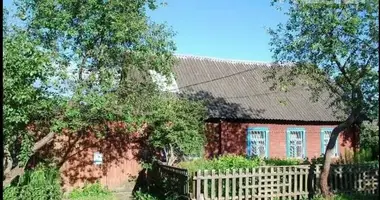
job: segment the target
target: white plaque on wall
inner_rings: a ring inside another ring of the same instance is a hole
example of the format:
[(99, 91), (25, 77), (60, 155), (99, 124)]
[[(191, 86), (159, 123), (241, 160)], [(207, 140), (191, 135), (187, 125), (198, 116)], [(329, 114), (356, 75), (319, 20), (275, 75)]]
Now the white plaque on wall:
[(94, 164), (97, 165), (102, 164), (103, 159), (103, 155), (99, 152), (95, 152), (94, 155), (94, 159), (93, 157), (94, 161)]

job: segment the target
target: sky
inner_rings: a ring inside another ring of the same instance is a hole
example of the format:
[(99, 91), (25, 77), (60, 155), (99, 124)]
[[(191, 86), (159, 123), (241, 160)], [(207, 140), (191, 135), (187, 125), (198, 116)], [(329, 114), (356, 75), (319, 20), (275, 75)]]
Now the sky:
[(167, 0), (168, 5), (149, 13), (153, 21), (160, 22), (167, 22), (177, 34), (174, 39), (177, 45), (177, 53), (182, 54), (204, 56), (231, 59), (261, 61), (272, 61), (272, 55), (269, 44), (270, 37), (266, 30), (269, 27), (275, 27), (278, 23), (287, 21), (285, 15), (275, 9), (275, 7), (270, 6), (270, 0)]
[[(147, 12), (154, 22), (166, 22), (176, 33), (174, 40), (177, 46), (176, 54), (194, 55), (230, 59), (242, 60), (263, 61), (268, 62), (272, 61), (272, 55), (269, 44), (270, 37), (265, 28), (274, 27), (279, 23), (287, 21), (285, 15), (275, 9), (275, 7), (270, 6), (270, 0), (166, 0), (167, 5), (156, 10)], [(12, 4), (12, 0), (3, 0), (4, 5), (8, 8)]]

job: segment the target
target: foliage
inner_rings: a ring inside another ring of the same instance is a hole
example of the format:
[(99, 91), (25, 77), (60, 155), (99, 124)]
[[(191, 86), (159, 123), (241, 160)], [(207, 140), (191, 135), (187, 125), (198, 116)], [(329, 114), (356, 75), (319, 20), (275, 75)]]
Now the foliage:
[[(151, 22), (146, 14), (146, 8), (154, 9), (158, 7), (158, 3), (153, 0), (131, 1), (72, 1), (68, 0), (56, 1), (15, 0), (17, 15), (23, 22), (23, 27), (18, 27), (3, 20), (7, 27), (3, 29), (4, 37), (3, 43), (4, 47), (3, 59), (4, 67), (4, 127), (5, 153), (9, 157), (7, 163), (13, 170), (19, 167), (23, 167), (29, 158), (53, 138), (54, 134), (60, 133), (64, 130), (73, 133), (92, 128), (100, 137), (108, 133), (108, 127), (104, 125), (109, 121), (121, 121), (125, 126), (120, 127), (127, 133), (141, 131), (141, 127), (146, 121), (145, 117), (150, 110), (152, 92), (157, 92), (157, 88), (153, 83), (149, 73), (151, 69), (166, 76), (170, 74), (174, 59), (172, 54), (175, 48), (171, 38), (174, 34), (164, 25)], [(11, 172), (9, 178), (15, 178)], [(27, 126), (35, 127), (29, 130)]]
[[(331, 200), (354, 200), (352, 199), (359, 200), (373, 200), (378, 199), (378, 195), (369, 194), (365, 194), (355, 193), (353, 194), (336, 194), (329, 198), (327, 199)], [(317, 196), (312, 199), (313, 200), (324, 200), (327, 198), (325, 198), (321, 196)]]
[(377, 160), (379, 155), (379, 148), (378, 144), (379, 138), (379, 128), (378, 124), (365, 122), (366, 123), (363, 123), (360, 135), (360, 147), (361, 149), (365, 149), (371, 152), (373, 161), (374, 160)]
[(159, 199), (155, 197), (148, 193), (145, 193), (140, 190), (138, 191), (136, 191), (133, 196), (134, 198), (134, 200), (157, 200)]
[[(30, 155), (31, 141), (31, 135), (27, 132), (26, 127), (34, 116), (40, 102), (42, 104), (49, 100), (47, 97), (46, 87), (44, 87), (43, 82), (47, 80), (47, 77), (53, 75), (53, 69), (50, 65), (49, 57), (49, 53), (38, 48), (38, 41), (29, 37), (27, 32), (16, 28), (13, 32), (8, 32), (3, 39), (3, 59), (4, 69), (3, 73), (4, 77), (4, 90), (3, 108), (4, 128), (3, 136), (5, 149), (12, 158), (12, 161), (21, 160), (21, 164), (25, 164)], [(38, 79), (43, 84), (40, 87), (34, 87), (33, 85)]]
[(268, 159), (254, 158), (247, 158), (243, 156), (226, 155), (218, 158), (210, 159), (212, 160), (204, 159), (199, 159), (192, 161), (182, 162), (178, 164), (179, 167), (187, 169), (190, 172), (195, 172), (199, 170), (214, 170), (218, 171), (219, 170), (223, 171), (227, 169), (253, 168), (261, 166), (274, 166), (295, 165), (305, 164), (305, 160), (291, 159), (267, 158)]
[(225, 155), (227, 156), (223, 156), (209, 160), (203, 159), (199, 159), (192, 161), (182, 162), (178, 164), (179, 167), (187, 169), (190, 172), (195, 172), (199, 170), (221, 170), (223, 171), (227, 169), (251, 168), (257, 167), (261, 165), (262, 165), (262, 160), (257, 158), (252, 159), (248, 159), (242, 156), (241, 156)]
[[(377, 70), (378, 56), (377, 52), (378, 42), (378, 23), (377, 19), (378, 13), (378, 5), (377, 0), (369, 0), (358, 4), (318, 3), (302, 3), (302, 1), (289, 1), (290, 8), (286, 13), (289, 18), (286, 24), (279, 24), (277, 29), (270, 29), (272, 50), (276, 61), (281, 63), (288, 62), (295, 63), (297, 67), (292, 67), (282, 74), (276, 73), (276, 69), (271, 71), (271, 78), (276, 78), (275, 87), (289, 87), (296, 84), (301, 84), (309, 87), (313, 95), (313, 100), (318, 100), (323, 93), (328, 92), (334, 108), (345, 111), (345, 117), (358, 107), (362, 109), (357, 112), (365, 113), (367, 118), (372, 119), (376, 116), (376, 112), (378, 105), (377, 99), (378, 89), (378, 75)], [(302, 80), (298, 80), (293, 77), (302, 76)]]
[(353, 151), (345, 150), (344, 154), (340, 156), (338, 160), (337, 161), (338, 164), (346, 164), (363, 163), (367, 163), (374, 160), (372, 158), (372, 154), (371, 150), (361, 149), (359, 151), (354, 153)]
[(58, 169), (50, 166), (44, 166), (40, 165), (33, 171), (28, 171), (15, 183), (8, 187), (4, 191), (3, 198), (6, 200), (61, 200), (62, 196), (60, 185), (60, 178)]
[(164, 150), (167, 162), (171, 165), (176, 161), (178, 161), (185, 156), (198, 156), (202, 153), (205, 140), (204, 135), (204, 125), (203, 121), (205, 116), (205, 106), (200, 102), (192, 101), (185, 98), (175, 96), (171, 94), (161, 94), (156, 96), (152, 104), (151, 113), (146, 117), (149, 118), (148, 122), (153, 130), (148, 139), (150, 144), (157, 148)]
[(270, 43), (275, 61), (281, 64), (290, 63), (288, 67), (279, 68), (274, 66), (268, 73), (268, 80), (274, 80), (273, 89), (279, 88), (284, 91), (288, 91), (290, 87), (307, 87), (311, 93), (311, 99), (315, 101), (324, 99), (338, 119), (342, 121), (332, 132), (324, 158), (324, 165), (321, 175), (321, 189), (324, 195), (328, 196), (328, 189), (327, 180), (334, 146), (339, 134), (351, 127), (360, 127), (364, 120), (373, 120), (377, 118), (379, 76), (377, 68), (379, 61), (378, 52), (379, 38), (378, 34), (379, 29), (378, 18), (378, 0), (359, 1), (355, 3), (329, 1), (316, 3), (295, 0), (283, 1), (273, 0), (271, 4), (286, 3), (288, 20), (285, 24), (279, 24), (276, 29), (269, 29), (271, 39)]
[(305, 162), (304, 160), (296, 159), (284, 159), (274, 158), (270, 158), (268, 159), (264, 159), (264, 161), (265, 165), (270, 166), (278, 166), (293, 165), (297, 165), (304, 164)]
[[(54, 63), (65, 70), (66, 74), (59, 83), (52, 85), (56, 91), (70, 97), (64, 98), (59, 112), (51, 118), (51, 130), (56, 132), (66, 129), (75, 131), (98, 125), (105, 121), (123, 121), (128, 124), (127, 129), (137, 128), (132, 124), (142, 125), (146, 109), (151, 101), (140, 101), (140, 99), (149, 99), (149, 93), (155, 90), (150, 77), (149, 71), (154, 70), (164, 75), (169, 75), (174, 61), (172, 54), (175, 46), (171, 40), (172, 32), (163, 25), (152, 23), (146, 15), (146, 8), (155, 9), (158, 5), (154, 0), (132, 1), (85, 1), (77, 2), (66, 0), (53, 2), (48, 0), (40, 1), (30, 1), (20, 0), (16, 2), (18, 10), (18, 16), (26, 22), (30, 35), (40, 40), (41, 48), (53, 51), (54, 55)], [(97, 130), (99, 133), (103, 134), (107, 131)]]
[(90, 184), (86, 183), (84, 187), (82, 188), (77, 188), (73, 190), (73, 191), (69, 193), (69, 198), (72, 199), (114, 199), (113, 196), (113, 194), (108, 189), (104, 187), (99, 183), (97, 182), (98, 183)]

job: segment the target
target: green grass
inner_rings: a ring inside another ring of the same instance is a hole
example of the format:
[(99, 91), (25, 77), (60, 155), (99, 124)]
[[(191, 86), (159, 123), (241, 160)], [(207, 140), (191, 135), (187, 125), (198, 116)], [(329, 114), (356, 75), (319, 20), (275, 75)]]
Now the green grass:
[[(117, 198), (112, 195), (110, 196), (96, 196), (80, 197), (74, 199), (76, 200), (117, 200)], [(70, 200), (72, 199), (70, 198), (69, 198)]]
[(70, 192), (68, 196), (68, 199), (73, 200), (116, 200), (116, 198), (108, 189), (104, 187), (99, 183), (95, 183), (93, 184), (87, 184), (82, 188), (77, 188)]
[(320, 196), (321, 197), (316, 197), (312, 199), (314, 200), (375, 200), (379, 199), (379, 195), (365, 194), (335, 194), (337, 195), (333, 195), (331, 198), (327, 199)]

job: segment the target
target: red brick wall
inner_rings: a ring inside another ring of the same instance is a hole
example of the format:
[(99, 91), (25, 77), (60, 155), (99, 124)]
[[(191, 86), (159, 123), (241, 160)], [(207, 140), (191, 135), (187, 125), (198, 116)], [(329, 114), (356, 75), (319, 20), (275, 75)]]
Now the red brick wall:
[[(85, 182), (91, 182), (98, 181), (109, 188), (115, 190), (127, 186), (131, 180), (136, 178), (141, 169), (139, 161), (144, 155), (142, 146), (144, 140), (133, 134), (119, 133), (116, 131), (111, 131), (106, 138), (97, 138), (93, 133), (73, 134), (66, 134), (56, 137), (52, 145), (46, 148), (45, 152), (62, 161), (60, 168), (64, 188), (69, 191), (75, 187), (83, 186)], [(269, 153), (270, 157), (286, 157), (286, 138), (285, 134), (288, 127), (302, 127), (306, 129), (307, 154), (309, 158), (320, 155), (320, 128), (325, 127), (334, 127), (334, 125), (328, 126), (284, 124), (269, 124), (239, 123), (223, 122), (222, 124), (216, 123), (206, 123), (206, 134), (207, 142), (205, 148), (207, 157), (214, 157), (220, 153), (246, 155), (246, 131), (249, 126), (256, 127), (265, 127), (269, 128), (269, 136), (270, 146)], [(340, 146), (339, 152), (342, 153), (346, 149), (351, 147), (352, 139), (356, 135), (349, 134), (341, 134), (339, 141)], [(94, 165), (93, 160), (93, 153), (97, 151), (103, 153), (103, 166)]]
[[(132, 142), (129, 137), (122, 135), (116, 135), (112, 137), (102, 138), (98, 138), (91, 134), (84, 137), (79, 138), (67, 136), (61, 136), (56, 138), (54, 147), (54, 151), (58, 153), (61, 152), (60, 156), (63, 160), (60, 170), (62, 180), (62, 184), (65, 191), (69, 191), (76, 187), (82, 187), (87, 182), (91, 183), (98, 181), (103, 185), (112, 190), (122, 189), (128, 185), (129, 181), (135, 179), (141, 169), (141, 167), (138, 161), (140, 157), (140, 146), (137, 142)], [(95, 165), (93, 161), (93, 156), (95, 152), (99, 152), (103, 154), (103, 163), (100, 165)]]
[(220, 125), (217, 123), (206, 123), (205, 127), (206, 129), (205, 133), (207, 142), (205, 146), (206, 157), (208, 158), (212, 158), (218, 155), (219, 155), (220, 147), (220, 136), (219, 138), (220, 130)]
[[(321, 154), (320, 132), (322, 127), (333, 128), (337, 125), (314, 125), (280, 124), (268, 124), (248, 123), (226, 122), (221, 122), (221, 133), (219, 133), (219, 128), (214, 128), (219, 126), (218, 123), (207, 123), (208, 127), (215, 127), (208, 129), (208, 135), (214, 135), (213, 142), (207, 142), (206, 149), (206, 156), (209, 157), (217, 152), (218, 147), (220, 149), (222, 154), (227, 154), (246, 155), (246, 132), (248, 127), (265, 127), (269, 129), (269, 157), (286, 158), (286, 132), (287, 128), (294, 127), (305, 128), (306, 134), (306, 155), (308, 158), (319, 157)], [(351, 149), (355, 139), (354, 134), (347, 132), (349, 133), (340, 134), (339, 141), (339, 153), (344, 153), (346, 149)], [(217, 146), (217, 141), (215, 143), (216, 135), (221, 134), (221, 146)], [(208, 139), (213, 137), (209, 136)]]
[[(94, 132), (91, 130), (79, 133), (70, 133), (66, 131), (55, 137), (53, 142), (48, 145), (41, 151), (39, 155), (44, 158), (50, 157), (57, 160), (61, 175), (62, 181), (62, 185), (65, 191), (69, 191), (76, 187), (81, 187), (87, 182), (91, 183), (98, 181), (112, 190), (117, 190), (126, 187), (132, 187), (135, 185), (129, 181), (136, 179), (142, 169), (139, 161), (148, 155), (144, 147), (144, 143), (145, 139), (134, 133), (126, 133), (124, 128), (120, 128), (118, 122), (114, 122), (107, 125), (109, 129), (105, 137), (96, 137)], [(93, 161), (94, 152), (99, 152), (103, 154), (103, 161), (102, 165), (95, 165)]]

